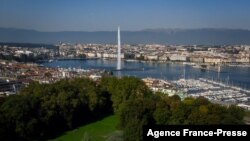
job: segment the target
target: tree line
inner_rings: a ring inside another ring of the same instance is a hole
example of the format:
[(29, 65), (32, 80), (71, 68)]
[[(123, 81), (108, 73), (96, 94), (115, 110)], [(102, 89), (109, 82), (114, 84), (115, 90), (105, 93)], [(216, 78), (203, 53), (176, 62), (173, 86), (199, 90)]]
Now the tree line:
[(123, 136), (125, 141), (142, 141), (143, 126), (148, 125), (213, 125), (220, 124), (231, 125), (244, 124), (243, 119), (245, 111), (239, 107), (232, 105), (227, 107), (216, 104), (210, 102), (206, 99), (202, 97), (196, 99), (192, 98), (187, 98), (181, 101), (180, 97), (176, 95), (169, 97), (168, 95), (160, 93), (153, 93), (140, 79), (132, 77), (124, 77), (120, 79), (114, 77), (112, 78), (107, 78), (102, 80), (102, 85), (111, 95), (111, 100), (113, 103), (113, 110), (115, 114), (119, 115), (120, 121), (119, 125), (120, 129), (124, 132)]
[(196, 99), (188, 98), (182, 101), (176, 96), (169, 97), (161, 93), (153, 93), (139, 78), (131, 77), (124, 77), (120, 78), (114, 77), (104, 77), (99, 81), (95, 82), (89, 79), (85, 78), (67, 79), (61, 80), (53, 84), (40, 84), (35, 82), (22, 89), (19, 95), (10, 96), (0, 100), (0, 141), (11, 140), (35, 141), (44, 140), (58, 136), (67, 130), (73, 129), (79, 126), (95, 121), (108, 115), (114, 114), (118, 115), (120, 121), (118, 126), (123, 132), (123, 139), (127, 141), (142, 141), (142, 127), (145, 125), (174, 125), (183, 124), (192, 125), (197, 124), (201, 125), (206, 124), (243, 124), (244, 110), (236, 106), (231, 106), (227, 107), (211, 103), (206, 99), (201, 97)]
[(11, 96), (7, 97), (2, 103), (0, 109), (0, 136), (1, 136), (0, 140), (45, 140), (49, 138), (52, 138), (62, 133), (67, 130), (76, 128), (77, 126), (89, 123), (112, 113), (111, 102), (108, 93), (101, 91), (94, 81), (87, 79), (78, 79), (66, 80), (67, 79), (51, 84), (40, 84), (36, 82), (21, 90), (20, 95)]

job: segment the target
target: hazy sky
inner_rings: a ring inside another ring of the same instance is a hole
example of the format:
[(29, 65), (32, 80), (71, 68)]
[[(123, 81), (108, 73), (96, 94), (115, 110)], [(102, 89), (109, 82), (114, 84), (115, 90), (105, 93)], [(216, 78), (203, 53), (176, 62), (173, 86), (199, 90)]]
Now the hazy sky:
[(0, 27), (22, 28), (29, 29), (33, 29), (43, 31), (97, 31), (116, 30), (118, 25), (120, 25), (122, 30), (138, 30), (150, 28), (223, 28), (250, 29), (250, 0), (0, 0)]

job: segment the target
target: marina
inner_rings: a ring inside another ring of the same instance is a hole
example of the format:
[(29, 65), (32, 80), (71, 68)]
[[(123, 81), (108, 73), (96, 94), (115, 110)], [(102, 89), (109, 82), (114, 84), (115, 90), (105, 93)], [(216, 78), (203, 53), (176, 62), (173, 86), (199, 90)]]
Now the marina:
[(203, 78), (198, 78), (200, 79), (182, 79), (172, 82), (174, 83), (181, 89), (185, 92), (187, 98), (188, 97), (199, 97), (201, 96), (206, 98), (213, 102), (224, 104), (229, 105), (227, 104), (232, 104), (249, 105), (250, 103), (250, 92), (249, 90), (240, 88), (241, 87), (232, 86), (219, 82)]

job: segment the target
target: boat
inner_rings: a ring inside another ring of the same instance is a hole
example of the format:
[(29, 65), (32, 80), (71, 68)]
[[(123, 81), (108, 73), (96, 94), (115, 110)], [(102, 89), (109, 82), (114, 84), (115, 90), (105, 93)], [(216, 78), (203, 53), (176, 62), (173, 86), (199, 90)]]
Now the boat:
[(49, 61), (50, 63), (54, 61), (55, 60), (51, 59)]
[(124, 61), (129, 62), (138, 62), (138, 60), (131, 59), (127, 59)]

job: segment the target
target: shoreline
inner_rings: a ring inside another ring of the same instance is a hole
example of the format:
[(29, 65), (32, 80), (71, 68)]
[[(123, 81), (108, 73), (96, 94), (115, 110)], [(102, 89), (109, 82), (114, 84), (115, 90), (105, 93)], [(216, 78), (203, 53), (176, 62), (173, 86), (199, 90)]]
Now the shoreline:
[[(193, 66), (203, 65), (210, 66), (216, 66), (237, 67), (250, 67), (250, 63), (237, 63), (239, 64), (231, 63), (217, 63), (219, 64), (203, 63), (187, 62), (171, 61), (150, 61), (146, 60), (130, 59), (123, 59), (121, 60), (127, 62), (131, 62), (148, 63), (165, 64), (179, 64)], [(62, 61), (73, 60), (118, 60), (115, 58), (102, 58), (95, 57), (91, 58), (61, 58), (49, 59), (36, 61), (36, 63), (41, 63), (48, 62), (50, 63), (54, 61), (59, 61), (64, 60)]]

